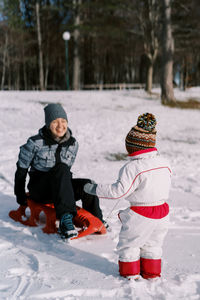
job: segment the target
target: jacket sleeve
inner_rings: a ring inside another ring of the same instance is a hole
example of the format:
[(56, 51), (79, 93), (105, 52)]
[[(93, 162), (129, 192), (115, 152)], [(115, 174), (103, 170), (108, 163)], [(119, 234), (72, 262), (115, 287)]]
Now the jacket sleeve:
[(24, 169), (18, 166), (18, 163), (17, 165), (17, 169), (15, 175), (14, 192), (16, 196), (17, 203), (21, 205), (26, 205), (26, 197), (25, 188), (26, 178), (28, 170), (29, 169)]
[(103, 184), (98, 184), (96, 189), (96, 193), (99, 198), (104, 198), (108, 199), (115, 200), (122, 198), (127, 197), (136, 189), (139, 183), (138, 180), (135, 180), (136, 176), (136, 170), (131, 170), (131, 174), (127, 163), (125, 166), (121, 168), (119, 174), (118, 179), (115, 183), (102, 185)]
[(17, 165), (18, 163), (18, 166), (24, 169), (28, 169), (29, 168), (34, 156), (36, 151), (36, 147), (34, 141), (30, 138), (29, 138), (26, 144), (22, 145), (20, 148), (20, 150)]
[(17, 169), (15, 174), (14, 191), (15, 194), (17, 199), (17, 203), (21, 205), (26, 205), (26, 195), (25, 190), (26, 178), (28, 170), (35, 153), (35, 146), (34, 142), (30, 139), (29, 139), (26, 144), (20, 147), (20, 150), (17, 165)]

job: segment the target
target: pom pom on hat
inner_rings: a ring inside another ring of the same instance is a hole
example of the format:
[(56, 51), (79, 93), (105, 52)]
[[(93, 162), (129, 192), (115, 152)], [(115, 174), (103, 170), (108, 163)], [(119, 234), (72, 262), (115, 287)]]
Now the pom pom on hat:
[(149, 113), (145, 113), (145, 114), (139, 116), (137, 122), (137, 126), (144, 129), (148, 131), (152, 131), (155, 127), (157, 122), (156, 123), (156, 119), (154, 115)]
[(139, 116), (137, 121), (137, 125), (135, 126), (131, 129), (126, 137), (125, 142), (126, 148), (128, 153), (131, 154), (137, 151), (143, 150), (151, 148), (154, 148), (156, 143), (156, 131), (155, 127), (157, 123), (154, 115), (149, 113), (146, 113)]

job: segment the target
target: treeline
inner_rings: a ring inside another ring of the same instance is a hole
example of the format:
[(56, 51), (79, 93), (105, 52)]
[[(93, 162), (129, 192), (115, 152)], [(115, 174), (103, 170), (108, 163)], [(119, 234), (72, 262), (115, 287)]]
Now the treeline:
[[(89, 84), (120, 83), (146, 83), (146, 91), (151, 91), (153, 83), (160, 84), (163, 62), (167, 67), (167, 61), (173, 60), (173, 83), (184, 88), (190, 85), (200, 85), (200, 1), (194, 0), (94, 0), (0, 0), (0, 79), (1, 89), (31, 90), (35, 89), (46, 90), (59, 90), (66, 89), (66, 70), (65, 43), (62, 37), (63, 32), (68, 31), (71, 37), (68, 43), (68, 65), (70, 89), (78, 90)], [(172, 37), (168, 29), (168, 13), (170, 13)], [(164, 10), (168, 9), (170, 5), (170, 11), (164, 16)]]

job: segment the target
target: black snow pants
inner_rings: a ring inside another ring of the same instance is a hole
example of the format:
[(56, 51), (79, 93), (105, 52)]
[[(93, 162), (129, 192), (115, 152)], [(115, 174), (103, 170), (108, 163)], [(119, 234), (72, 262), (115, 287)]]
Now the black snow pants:
[(36, 202), (45, 203), (53, 203), (55, 207), (56, 216), (59, 220), (63, 214), (68, 213), (72, 213), (75, 217), (76, 213), (76, 201), (82, 200), (82, 207), (91, 213), (102, 221), (102, 212), (99, 206), (99, 198), (96, 196), (88, 194), (84, 192), (83, 188), (85, 184), (92, 181), (89, 179), (81, 179), (77, 178), (73, 179), (69, 168), (66, 164), (60, 163), (47, 172), (37, 171), (30, 172), (30, 180), (28, 184), (28, 188), (30, 195), (31, 199)]

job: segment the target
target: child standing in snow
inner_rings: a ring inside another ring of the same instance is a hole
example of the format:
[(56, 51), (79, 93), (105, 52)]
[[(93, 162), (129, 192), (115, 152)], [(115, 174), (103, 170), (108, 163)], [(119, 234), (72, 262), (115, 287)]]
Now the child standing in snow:
[(161, 266), (162, 246), (164, 238), (168, 230), (169, 212), (169, 207), (166, 201), (168, 199), (171, 182), (171, 171), (168, 162), (159, 155), (155, 147), (156, 141), (156, 120), (153, 114), (146, 113), (138, 117), (137, 125), (132, 128), (126, 137), (125, 142), (130, 161), (121, 168), (118, 179), (115, 183), (107, 185), (87, 183), (84, 187), (85, 192), (96, 195), (100, 198), (111, 199), (117, 199), (124, 198), (130, 202), (130, 207), (120, 212), (119, 217), (122, 224), (117, 249), (119, 256), (119, 271), (121, 276), (128, 277), (132, 276), (137, 278), (140, 274), (144, 279), (153, 278), (161, 276)]

